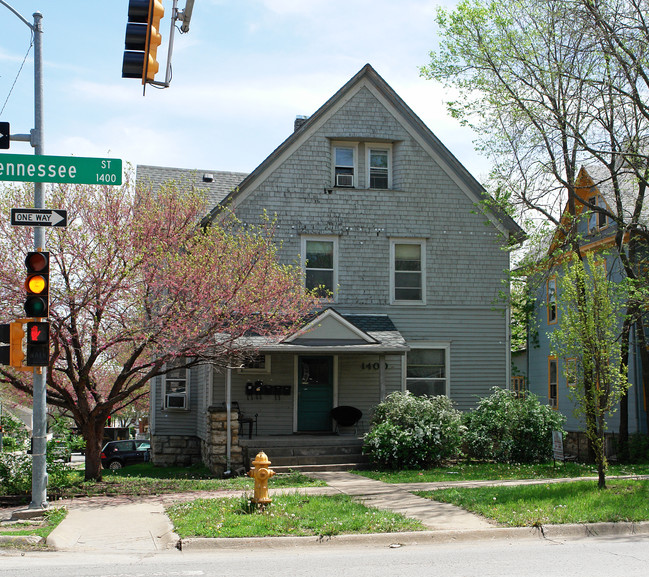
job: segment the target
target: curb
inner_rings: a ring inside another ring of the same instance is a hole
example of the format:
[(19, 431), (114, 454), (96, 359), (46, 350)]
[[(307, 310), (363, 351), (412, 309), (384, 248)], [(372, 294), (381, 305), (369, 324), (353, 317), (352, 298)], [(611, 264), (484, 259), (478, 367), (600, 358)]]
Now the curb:
[(538, 527), (500, 527), (472, 530), (450, 530), (352, 535), (248, 538), (197, 538), (179, 539), (178, 548), (185, 552), (190, 551), (255, 549), (264, 548), (271, 549), (326, 546), (356, 546), (361, 544), (385, 547), (394, 547), (421, 545), (436, 543), (442, 544), (449, 543), (503, 539), (530, 539), (545, 540), (591, 538), (605, 536), (614, 536), (649, 535), (649, 522), (621, 522), (615, 523), (572, 524), (566, 525), (550, 525)]
[(31, 536), (21, 535), (23, 536), (0, 535), (0, 545), (25, 546), (38, 545), (44, 543), (45, 539), (41, 537), (35, 536)]

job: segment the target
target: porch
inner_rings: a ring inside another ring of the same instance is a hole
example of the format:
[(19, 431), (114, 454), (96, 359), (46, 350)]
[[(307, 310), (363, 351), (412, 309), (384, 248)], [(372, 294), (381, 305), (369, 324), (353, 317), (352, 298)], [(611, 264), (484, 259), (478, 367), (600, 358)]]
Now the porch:
[(362, 453), (363, 440), (361, 436), (352, 435), (321, 434), (317, 435), (294, 434), (294, 435), (261, 436), (250, 439), (239, 437), (239, 443), (243, 452), (243, 461), (246, 465), (246, 471), (251, 467), (251, 463), (258, 452), (263, 451), (268, 457), (271, 462), (271, 468), (277, 472), (286, 472), (290, 470), (306, 472), (325, 471), (343, 471), (368, 468), (368, 459)]

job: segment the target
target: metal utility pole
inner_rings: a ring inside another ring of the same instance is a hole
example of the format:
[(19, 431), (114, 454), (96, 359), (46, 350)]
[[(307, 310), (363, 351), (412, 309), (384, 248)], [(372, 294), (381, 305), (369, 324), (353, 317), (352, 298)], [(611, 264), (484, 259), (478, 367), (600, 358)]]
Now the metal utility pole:
[[(30, 509), (48, 508), (47, 493), (46, 445), (47, 425), (46, 398), (46, 374), (39, 368), (35, 368), (33, 374), (33, 435), (32, 458), (32, 499), (29, 505)], [(4, 0), (0, 0), (0, 3), (6, 7), (20, 19), (32, 31), (34, 44), (34, 126), (28, 138), (23, 135), (10, 135), (11, 140), (29, 141), (34, 149), (35, 155), (44, 155), (43, 98), (42, 52), (42, 14), (38, 12), (33, 13), (33, 24), (31, 24), (19, 13)], [(44, 183), (34, 182), (34, 208), (44, 208), (45, 195), (44, 190)], [(41, 251), (45, 249), (44, 231), (42, 227), (34, 227), (34, 250)]]

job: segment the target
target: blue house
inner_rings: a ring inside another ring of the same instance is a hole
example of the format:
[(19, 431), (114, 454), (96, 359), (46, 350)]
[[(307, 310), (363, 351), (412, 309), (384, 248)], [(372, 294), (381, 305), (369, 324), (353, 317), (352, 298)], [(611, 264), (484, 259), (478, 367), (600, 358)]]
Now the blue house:
[[(574, 406), (570, 392), (575, 383), (571, 382), (570, 370), (566, 371), (567, 365), (576, 360), (560, 358), (552, 353), (550, 345), (550, 335), (561, 326), (561, 313), (557, 305), (558, 293), (558, 280), (561, 274), (561, 264), (551, 267), (536, 277), (536, 281), (535, 307), (528, 340), (526, 372), (529, 390), (568, 418), (564, 429), (568, 432), (566, 450), (573, 455), (586, 456), (586, 442), (584, 434), (584, 423), (574, 415)], [(577, 199), (576, 203), (577, 223), (577, 233), (583, 255), (594, 251), (598, 256), (598, 260), (606, 269), (608, 278), (617, 283), (626, 276), (615, 245), (617, 225), (604, 214), (593, 212)], [(649, 393), (647, 389), (647, 381), (643, 382), (643, 363), (647, 363), (648, 356), (639, 343), (634, 328), (631, 332), (628, 378), (631, 385), (628, 391), (628, 413), (629, 433), (647, 433)], [(614, 207), (615, 201), (610, 184), (610, 177), (600, 174), (601, 170), (582, 167), (576, 180), (575, 188), (576, 196), (595, 206)], [(617, 410), (608, 421), (608, 433), (618, 432), (621, 412)], [(550, 255), (560, 239), (556, 233), (547, 250)], [(642, 220), (649, 222), (646, 208)], [(625, 243), (629, 236), (623, 236)]]
[[(471, 409), (494, 386), (508, 386), (511, 366), (507, 307), (499, 297), (509, 266), (508, 245), (519, 240), (523, 231), (508, 217), (483, 208), (484, 189), (369, 64), (364, 67), (310, 117), (298, 117), (289, 136), (250, 175), (138, 165), (136, 181), (156, 186), (169, 180), (204, 189), (215, 206), (206, 219), (218, 219), (222, 206), (227, 206), (244, 222), (257, 223), (264, 211), (276, 217), (280, 260), (301, 266), (306, 288), (324, 287), (321, 310), (299, 331), (276, 343), (259, 338), (248, 343), (257, 355), (243, 366), (221, 370), (207, 366), (174, 372), (151, 383), (151, 427), (154, 463), (169, 464), (202, 460), (218, 471), (242, 459), (238, 450), (251, 426), (257, 438), (283, 437), (290, 440), (305, 434), (329, 437), (341, 431), (341, 423), (332, 418), (332, 409), (341, 406), (357, 408), (363, 417), (346, 431), (359, 436), (367, 431), (373, 408), (392, 391), (449, 396), (461, 410)], [(237, 430), (231, 407), (244, 416), (242, 434)]]

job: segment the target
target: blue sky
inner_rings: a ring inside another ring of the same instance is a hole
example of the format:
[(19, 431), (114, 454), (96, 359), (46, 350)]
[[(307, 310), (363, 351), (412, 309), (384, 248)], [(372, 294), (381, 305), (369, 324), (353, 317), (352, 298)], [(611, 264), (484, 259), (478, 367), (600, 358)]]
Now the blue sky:
[[(196, 0), (189, 34), (175, 34), (172, 86), (161, 91), (148, 86), (144, 98), (139, 80), (121, 78), (128, 0), (8, 0), (30, 23), (35, 10), (43, 14), (45, 154), (65, 156), (115, 157), (131, 163), (217, 170), (251, 171), (291, 133), (296, 115), (310, 115), (368, 62), (479, 180), (488, 172), (488, 164), (473, 151), (473, 135), (448, 116), (444, 107), (445, 91), (436, 83), (419, 77), (418, 67), (427, 63), (429, 50), (435, 46), (434, 8), (439, 4), (454, 5), (451, 0)], [(0, 120), (11, 122), (12, 133), (27, 133), (33, 126), (33, 49), (19, 74), (30, 40), (30, 30), (4, 6), (0, 4), (0, 110)], [(163, 71), (155, 79), (163, 79), (172, 0), (163, 0), (166, 13), (161, 25), (163, 44), (157, 55)], [(33, 154), (29, 144), (12, 141), (9, 153)]]

